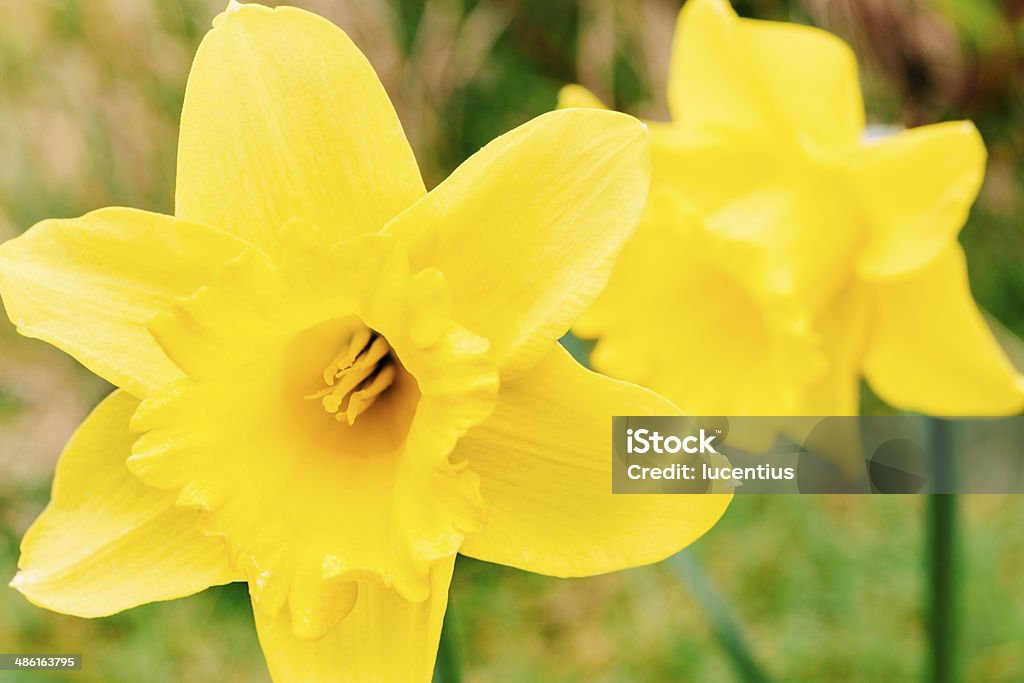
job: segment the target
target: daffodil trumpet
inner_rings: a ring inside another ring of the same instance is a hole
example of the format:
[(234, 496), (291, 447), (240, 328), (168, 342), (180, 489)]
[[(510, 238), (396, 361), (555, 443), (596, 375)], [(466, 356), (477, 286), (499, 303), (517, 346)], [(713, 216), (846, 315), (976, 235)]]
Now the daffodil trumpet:
[(147, 602), (182, 597), (227, 581), (247, 581), (259, 638), (275, 681), (428, 682), (457, 553), (550, 575), (583, 576), (659, 561), (698, 538), (719, 519), (730, 496), (613, 496), (610, 491), (611, 415), (679, 414), (674, 404), (643, 388), (589, 372), (556, 343), (605, 283), (613, 260), (637, 225), (649, 183), (648, 135), (642, 123), (622, 114), (584, 109), (544, 114), (488, 144), (428, 194), (391, 102), (368, 62), (341, 30), (304, 10), (230, 4), (200, 45), (187, 86), (181, 121), (174, 216), (124, 208), (100, 209), (79, 218), (43, 221), (0, 247), (0, 297), (20, 333), (55, 344), (117, 387), (74, 434), (58, 462), (51, 502), (24, 536), (14, 587), (41, 607), (83, 617), (100, 617)]

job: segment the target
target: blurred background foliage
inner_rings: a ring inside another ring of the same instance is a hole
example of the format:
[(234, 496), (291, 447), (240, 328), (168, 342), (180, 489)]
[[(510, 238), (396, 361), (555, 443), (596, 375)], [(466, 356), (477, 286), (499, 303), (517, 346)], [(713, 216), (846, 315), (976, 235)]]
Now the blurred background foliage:
[[(172, 210), (176, 129), (191, 56), (223, 0), (10, 0), (0, 4), (0, 237), (12, 237), (42, 218), (77, 215), (110, 204), (168, 212)], [(552, 107), (561, 84), (580, 81), (617, 107), (648, 118), (662, 118), (669, 47), (679, 3), (668, 0), (296, 0), (345, 28), (373, 62), (398, 109), (430, 187), (491, 138)], [(780, 681), (909, 681), (925, 676), (923, 533), (921, 497), (738, 497), (720, 525), (691, 549), (746, 625), (754, 652)], [(737, 0), (741, 15), (821, 25), (851, 41), (859, 56), (871, 123), (912, 125), (969, 117), (977, 123), (991, 151), (987, 180), (964, 235), (975, 293), (982, 305), (1017, 335), (1024, 334), (1024, 211), (1023, 1), (1019, 0)], [(466, 682), (730, 681), (735, 674), (686, 585), (664, 564), (586, 580), (556, 580), (460, 559), (451, 599)], [(0, 590), (0, 652), (83, 652), (87, 668), (74, 674), (0, 673), (0, 681), (267, 681), (243, 586), (230, 586), (181, 601), (147, 606), (109, 619), (90, 621), (56, 615), (30, 606), (12, 590)], [(14, 575), (19, 537), (47, 500), (54, 462), (67, 436), (109, 388), (57, 351), (19, 338), (4, 318), (0, 325), (0, 579)], [(1024, 501), (1016, 497), (964, 497), (959, 631), (962, 673), (967, 681), (1024, 681), (1024, 524)]]

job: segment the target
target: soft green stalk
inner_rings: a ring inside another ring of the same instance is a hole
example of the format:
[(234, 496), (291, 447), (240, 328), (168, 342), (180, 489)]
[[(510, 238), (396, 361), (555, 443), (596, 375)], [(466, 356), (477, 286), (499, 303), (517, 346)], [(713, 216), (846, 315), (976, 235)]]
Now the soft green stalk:
[(752, 652), (743, 628), (730, 608), (726, 600), (714, 585), (697, 560), (690, 554), (684, 551), (670, 558), (667, 562), (691, 587), (694, 596), (709, 622), (710, 628), (728, 655), (736, 671), (738, 680), (744, 683), (768, 683), (772, 680), (759, 665)]
[[(928, 608), (930, 647), (931, 658), (928, 679), (934, 683), (953, 683), (958, 680), (956, 643), (957, 599), (957, 495), (950, 494), (930, 494), (928, 502), (928, 559), (929, 563)], [(930, 420), (930, 444), (933, 468), (931, 475), (934, 488), (938, 490), (954, 490), (956, 478), (955, 458), (957, 445), (954, 423), (940, 420)]]

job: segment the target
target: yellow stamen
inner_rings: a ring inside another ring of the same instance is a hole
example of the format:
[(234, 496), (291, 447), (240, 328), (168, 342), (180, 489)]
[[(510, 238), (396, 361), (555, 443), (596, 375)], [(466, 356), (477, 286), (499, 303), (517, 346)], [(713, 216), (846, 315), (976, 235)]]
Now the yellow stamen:
[[(373, 405), (382, 392), (388, 388), (394, 380), (395, 370), (393, 365), (389, 364), (382, 367), (376, 376), (372, 377), (365, 387), (350, 394), (349, 400), (345, 415), (349, 424), (354, 424), (356, 417)], [(336, 417), (341, 420), (340, 412)]]
[(394, 381), (396, 373), (390, 346), (382, 336), (364, 327), (356, 331), (347, 344), (324, 369), (323, 377), (327, 387), (303, 398), (312, 400), (319, 399), (327, 412), (334, 414), (337, 420), (354, 424), (357, 417), (371, 407), (380, 395), (389, 388)]

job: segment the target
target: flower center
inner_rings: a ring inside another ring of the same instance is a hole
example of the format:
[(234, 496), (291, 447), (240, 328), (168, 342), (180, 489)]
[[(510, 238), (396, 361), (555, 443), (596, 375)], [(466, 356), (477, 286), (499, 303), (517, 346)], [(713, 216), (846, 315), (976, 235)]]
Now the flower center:
[(310, 400), (320, 400), (325, 411), (334, 415), (338, 421), (346, 421), (350, 425), (354, 425), (357, 418), (371, 407), (396, 381), (396, 363), (390, 346), (384, 336), (362, 325), (351, 336), (334, 358), (323, 370), (323, 377), (326, 387), (303, 398)]

